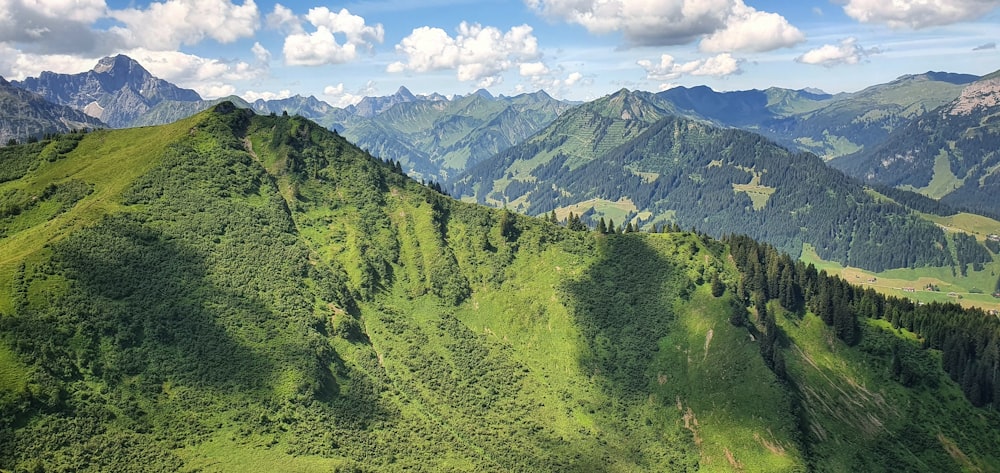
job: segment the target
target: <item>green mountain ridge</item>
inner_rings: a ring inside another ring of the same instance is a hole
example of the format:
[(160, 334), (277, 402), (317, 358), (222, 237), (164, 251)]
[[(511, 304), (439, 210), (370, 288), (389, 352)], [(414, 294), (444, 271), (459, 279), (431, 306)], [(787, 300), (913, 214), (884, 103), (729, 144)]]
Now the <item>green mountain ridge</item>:
[[(0, 148), (0, 250), (0, 469), (16, 471), (734, 471), (997, 471), (1000, 418), (991, 406), (998, 384), (981, 375), (997, 367), (998, 321), (982, 313), (949, 306), (909, 306), (849, 286), (744, 238), (719, 241), (691, 232), (613, 235), (571, 231), (546, 221), (451, 200), (412, 180), (333, 133), (301, 117), (262, 116), (223, 102), (210, 110), (170, 125), (61, 136), (29, 146)], [(62, 150), (57, 160), (35, 156), (50, 146)], [(983, 352), (967, 351), (979, 338), (987, 342)]]
[[(959, 247), (939, 228), (898, 203), (884, 202), (868, 193), (861, 184), (828, 167), (815, 156), (791, 152), (756, 134), (738, 130), (717, 128), (706, 122), (675, 117), (652, 94), (623, 91), (568, 111), (539, 134), (467, 172), (452, 188), (455, 195), (484, 204), (503, 206), (535, 216), (594, 202), (627, 202), (632, 210), (623, 217), (647, 227), (668, 223), (697, 228), (717, 237), (730, 233), (745, 233), (798, 256), (804, 243), (812, 244), (823, 258), (858, 267), (879, 270), (887, 268), (962, 265), (959, 261), (991, 262), (993, 258), (985, 248), (977, 248), (972, 255), (952, 256), (951, 248)], [(607, 215), (588, 210), (584, 214), (592, 226)]]

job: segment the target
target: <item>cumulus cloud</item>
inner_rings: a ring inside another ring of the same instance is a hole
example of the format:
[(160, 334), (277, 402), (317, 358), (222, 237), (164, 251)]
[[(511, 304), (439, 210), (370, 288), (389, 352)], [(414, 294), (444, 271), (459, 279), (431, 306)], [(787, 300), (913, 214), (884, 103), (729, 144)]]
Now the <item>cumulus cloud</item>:
[(150, 3), (146, 9), (131, 8), (111, 11), (110, 16), (126, 25), (125, 28), (115, 26), (110, 30), (120, 35), (128, 46), (153, 50), (176, 50), (182, 45), (193, 45), (210, 38), (222, 43), (230, 43), (242, 38), (254, 36), (259, 24), (259, 12), (254, 0), (245, 0), (242, 5), (237, 5), (228, 0), (167, 0), (163, 2)]
[(266, 64), (270, 61), (271, 57), (270, 51), (268, 50), (258, 42), (255, 42), (251, 50), (254, 56), (259, 63)]
[(124, 52), (129, 56), (136, 60), (155, 76), (184, 87), (194, 89), (204, 98), (210, 99), (234, 94), (236, 91), (230, 82), (254, 79), (266, 74), (266, 69), (243, 61), (225, 61), (207, 58), (175, 51), (156, 51), (137, 49)]
[(352, 93), (347, 91), (343, 83), (339, 83), (336, 85), (329, 85), (324, 88), (323, 94), (327, 100), (327, 102), (336, 107), (344, 108), (351, 105), (355, 105), (361, 101), (365, 96), (374, 96), (377, 92), (374, 81), (369, 81), (363, 88)]
[(917, 29), (950, 24), (978, 18), (997, 8), (1000, 4), (995, 0), (848, 0), (843, 7), (845, 13), (860, 22), (867, 23), (883, 23), (893, 28), (907, 27)]
[(241, 97), (249, 102), (254, 102), (260, 99), (267, 101), (272, 100), (278, 100), (288, 98), (292, 96), (292, 92), (286, 88), (278, 92), (271, 92), (269, 91), (259, 92), (248, 90), (241, 94)]
[(0, 0), (0, 42), (16, 44), (23, 50), (37, 54), (66, 54), (99, 56), (111, 52), (122, 42), (118, 35), (103, 31), (96, 31), (91, 28), (92, 23), (107, 15), (107, 8), (103, 0), (51, 1)]
[(791, 46), (803, 40), (803, 34), (777, 13), (762, 12), (748, 6), (741, 0), (524, 0), (528, 7), (546, 17), (581, 25), (592, 33), (601, 34), (621, 31), (630, 44), (642, 46), (656, 46), (686, 44), (704, 38), (702, 49), (711, 52), (734, 51), (764, 51)]
[(701, 50), (707, 52), (730, 52), (735, 51), (758, 52), (769, 51), (797, 44), (805, 40), (805, 35), (799, 30), (793, 26), (783, 17), (775, 13), (763, 12), (739, 3), (734, 8), (728, 19), (725, 27), (705, 37), (699, 44)]
[(973, 48), (973, 51), (992, 50), (997, 48), (997, 46), (995, 42), (990, 42), (983, 44)]
[(743, 73), (740, 67), (742, 61), (727, 53), (723, 53), (712, 57), (681, 63), (677, 63), (672, 55), (662, 54), (658, 63), (650, 60), (641, 60), (636, 63), (646, 71), (648, 80), (665, 81), (671, 81), (686, 75), (724, 77), (730, 75)]
[(301, 20), (298, 17), (292, 10), (276, 2), (271, 13), (266, 16), (266, 23), (269, 28), (282, 31), (286, 33), (299, 34), (304, 33)]
[(37, 76), (43, 71), (50, 71), (58, 73), (76, 73), (91, 69), (98, 61), (100, 57), (83, 57), (75, 55), (55, 54), (42, 54), (26, 53), (0, 43), (0, 75), (10, 80), (22, 80), (28, 77)]
[(854, 37), (850, 37), (843, 40), (838, 45), (827, 44), (815, 49), (811, 50), (796, 58), (795, 61), (806, 64), (817, 65), (828, 67), (844, 64), (857, 64), (869, 56), (882, 52), (876, 47), (866, 49), (861, 46)]
[[(327, 64), (336, 64), (348, 62), (356, 59), (359, 49), (371, 50), (375, 42), (381, 43), (384, 39), (384, 30), (381, 24), (368, 26), (364, 18), (351, 14), (346, 8), (334, 13), (326, 7), (311, 8), (305, 18), (315, 28), (315, 32), (292, 33), (285, 38), (283, 50), (286, 65), (317, 66)], [(343, 38), (342, 42), (338, 37)]]
[(502, 82), (502, 74), (517, 64), (536, 61), (540, 56), (537, 40), (532, 33), (533, 29), (527, 25), (515, 26), (505, 33), (497, 28), (462, 22), (458, 28), (455, 38), (440, 28), (422, 27), (415, 29), (395, 47), (397, 53), (406, 57), (406, 61), (394, 62), (387, 67), (387, 72), (424, 72), (438, 70), (455, 69), (459, 81), (478, 81), (480, 87), (488, 87)]

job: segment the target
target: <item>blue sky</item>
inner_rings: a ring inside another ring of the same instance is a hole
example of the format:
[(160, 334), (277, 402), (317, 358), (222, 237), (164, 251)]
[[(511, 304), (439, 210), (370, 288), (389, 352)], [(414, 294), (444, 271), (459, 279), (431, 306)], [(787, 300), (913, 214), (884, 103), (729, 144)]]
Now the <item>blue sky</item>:
[(12, 80), (37, 75), (44, 70), (69, 73), (88, 71), (102, 56), (123, 53), (136, 59), (157, 76), (194, 89), (207, 98), (236, 94), (248, 99), (311, 95), (341, 107), (368, 95), (388, 95), (403, 85), (415, 93), (467, 94), (483, 86), (495, 94), (511, 95), (543, 89), (554, 96), (575, 100), (591, 100), (623, 88), (656, 91), (678, 85), (707, 85), (719, 91), (776, 86), (790, 88), (816, 87), (831, 92), (854, 91), (904, 75), (930, 70), (982, 74), (1000, 69), (1000, 0), (815, 0), (809, 1), (693, 0), (366, 0), (341, 3), (203, 0), (120, 1), (116, 0), (0, 0), (0, 75)]

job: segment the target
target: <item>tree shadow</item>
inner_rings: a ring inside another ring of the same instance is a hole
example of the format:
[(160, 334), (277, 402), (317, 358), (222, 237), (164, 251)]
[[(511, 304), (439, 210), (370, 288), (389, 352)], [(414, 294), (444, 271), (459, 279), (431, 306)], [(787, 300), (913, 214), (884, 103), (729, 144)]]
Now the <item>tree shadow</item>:
[(693, 289), (693, 283), (682, 268), (662, 256), (641, 237), (610, 235), (600, 241), (598, 249), (600, 257), (580, 278), (565, 284), (564, 290), (569, 299), (568, 304), (590, 350), (579, 361), (584, 372), (597, 375), (608, 393), (628, 397), (645, 395), (648, 385), (647, 368), (656, 355), (659, 340), (668, 334), (675, 316), (672, 307), (676, 300), (687, 297)]

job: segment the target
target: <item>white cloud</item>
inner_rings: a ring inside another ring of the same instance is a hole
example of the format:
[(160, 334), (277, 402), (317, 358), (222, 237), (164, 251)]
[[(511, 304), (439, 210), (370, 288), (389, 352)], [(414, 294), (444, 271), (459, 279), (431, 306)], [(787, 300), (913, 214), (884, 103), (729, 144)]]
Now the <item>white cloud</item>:
[[(349, 62), (355, 59), (359, 48), (370, 50), (375, 42), (381, 43), (384, 39), (384, 30), (381, 24), (370, 26), (366, 25), (365, 18), (351, 14), (346, 8), (335, 13), (324, 7), (310, 9), (305, 19), (317, 29), (313, 33), (304, 32), (291, 34), (285, 38), (283, 51), (286, 65), (314, 66)], [(344, 37), (342, 44), (337, 35)]]
[(0, 2), (0, 11), (7, 11), (9, 4), (18, 3), (50, 18), (61, 18), (84, 23), (91, 23), (106, 15), (107, 7), (104, 0), (29, 0), (25, 1), (10, 0)]
[(221, 43), (229, 43), (245, 37), (251, 37), (256, 32), (259, 22), (259, 12), (253, 0), (244, 0), (243, 5), (237, 5), (227, 0), (165, 0), (167, 1), (150, 3), (145, 10), (132, 8), (112, 11), (110, 16), (125, 24), (125, 28), (115, 27), (110, 30), (120, 35), (129, 46), (154, 50), (176, 50), (182, 45), (194, 45), (209, 37)]
[[(437, 70), (455, 69), (459, 81), (478, 81), (480, 87), (488, 87), (502, 82), (502, 74), (517, 64), (534, 61), (540, 57), (537, 40), (532, 33), (533, 29), (527, 25), (515, 26), (505, 33), (497, 28), (462, 22), (458, 28), (458, 34), (453, 38), (440, 28), (422, 27), (415, 29), (396, 46), (397, 53), (406, 56), (406, 61), (393, 62), (387, 68), (387, 72), (401, 72), (405, 71), (422, 72)], [(538, 64), (531, 64), (528, 68), (537, 68)]]
[(287, 89), (285, 89), (278, 92), (271, 92), (269, 91), (259, 92), (248, 90), (241, 94), (241, 97), (249, 102), (254, 102), (260, 99), (267, 101), (289, 98), (293, 95), (291, 91)]
[(93, 30), (90, 25), (107, 14), (107, 7), (102, 0), (81, 0), (77, 1), (59, 0), (46, 1), (0, 0), (0, 42), (8, 43), (12, 46), (26, 46), (32, 52), (38, 54), (65, 54), (98, 56), (111, 53), (121, 42), (117, 35), (102, 31)]
[(28, 77), (38, 77), (42, 71), (73, 74), (91, 69), (98, 62), (99, 57), (88, 58), (74, 55), (56, 54), (36, 54), (26, 53), (0, 43), (0, 75), (10, 80), (22, 80)]
[(251, 50), (254, 56), (259, 63), (266, 64), (270, 61), (271, 57), (270, 51), (268, 50), (258, 42), (255, 42)]
[(347, 92), (343, 83), (339, 83), (335, 86), (329, 85), (324, 88), (323, 94), (329, 103), (335, 107), (344, 108), (351, 105), (355, 105), (361, 101), (365, 96), (375, 95), (374, 83), (369, 81), (365, 88), (354, 93)]
[(847, 15), (863, 23), (883, 23), (893, 28), (907, 27), (917, 29), (950, 24), (975, 19), (983, 16), (1000, 6), (1000, 2), (991, 0), (848, 0), (843, 8)]
[(269, 28), (278, 30), (294, 34), (300, 34), (304, 32), (301, 21), (296, 14), (290, 9), (277, 2), (274, 6), (272, 13), (268, 14), (266, 18), (266, 23)]
[(637, 61), (638, 65), (646, 70), (648, 80), (663, 81), (670, 81), (688, 75), (723, 77), (730, 75), (743, 73), (740, 67), (742, 60), (735, 58), (728, 52), (707, 58), (681, 63), (677, 63), (671, 55), (663, 54), (658, 63), (648, 60)]
[(806, 64), (817, 65), (828, 67), (844, 64), (857, 64), (870, 55), (877, 54), (881, 52), (878, 48), (872, 48), (866, 49), (857, 43), (857, 39), (852, 36), (843, 40), (838, 45), (827, 44), (809, 51), (796, 58), (795, 61)]
[(176, 51), (155, 51), (136, 49), (124, 53), (139, 62), (153, 75), (176, 84), (182, 87), (194, 89), (204, 98), (209, 99), (232, 94), (236, 91), (231, 82), (254, 79), (266, 74), (266, 68), (258, 67), (242, 61), (228, 62), (216, 59), (205, 58)]
[(683, 45), (704, 38), (703, 50), (712, 52), (731, 51), (765, 51), (793, 45), (803, 39), (802, 33), (788, 23), (784, 17), (775, 13), (762, 12), (748, 6), (741, 0), (524, 0), (527, 5), (541, 15), (581, 25), (592, 33), (601, 34), (621, 31), (630, 44), (644, 46)]
[(702, 40), (699, 46), (702, 51), (709, 52), (728, 52), (737, 51), (758, 52), (769, 51), (785, 47), (790, 47), (805, 40), (805, 35), (799, 30), (793, 26), (783, 17), (775, 13), (763, 12), (739, 3), (734, 9), (724, 28), (713, 33)]

